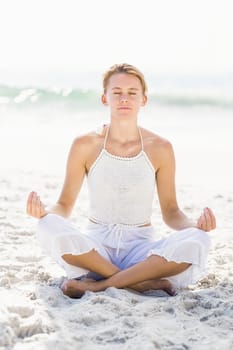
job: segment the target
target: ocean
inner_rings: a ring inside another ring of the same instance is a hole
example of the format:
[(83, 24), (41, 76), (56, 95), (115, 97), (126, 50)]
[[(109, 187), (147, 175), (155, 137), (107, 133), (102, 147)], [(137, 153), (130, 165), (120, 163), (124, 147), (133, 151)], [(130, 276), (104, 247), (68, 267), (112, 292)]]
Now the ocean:
[[(61, 106), (71, 107), (75, 106), (87, 108), (98, 108), (99, 104), (99, 96), (101, 92), (101, 77), (92, 71), (90, 74), (75, 75), (59, 76), (55, 77), (54, 75), (48, 77), (47, 82), (45, 77), (33, 79), (26, 78), (24, 79), (8, 80), (8, 84), (1, 83), (0, 78), (0, 106), (9, 105), (17, 105), (17, 108), (52, 104), (58, 104)], [(200, 75), (194, 76), (177, 75), (165, 76), (146, 75), (146, 80), (148, 84), (149, 90), (150, 103), (157, 105), (186, 107), (193, 106), (209, 106), (226, 109), (233, 109), (233, 74), (221, 74), (213, 76), (204, 76)]]

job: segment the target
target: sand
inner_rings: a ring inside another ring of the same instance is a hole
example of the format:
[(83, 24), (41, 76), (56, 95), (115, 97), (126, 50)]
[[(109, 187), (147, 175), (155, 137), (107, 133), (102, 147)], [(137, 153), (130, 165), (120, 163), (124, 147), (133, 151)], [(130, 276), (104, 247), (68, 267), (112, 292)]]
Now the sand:
[[(16, 154), (14, 165), (10, 166), (10, 157), (14, 152), (10, 149), (7, 158), (2, 157), (0, 181), (0, 226), (1, 230), (0, 251), (0, 349), (28, 350), (61, 349), (136, 349), (140, 350), (161, 349), (182, 350), (190, 349), (233, 350), (233, 243), (232, 239), (233, 225), (232, 215), (233, 209), (233, 187), (215, 185), (217, 177), (207, 184), (194, 178), (185, 181), (179, 176), (178, 183), (178, 196), (181, 207), (190, 217), (197, 217), (202, 208), (208, 204), (215, 211), (218, 221), (218, 229), (211, 233), (212, 245), (208, 259), (208, 271), (206, 277), (195, 285), (182, 290), (174, 297), (170, 297), (163, 292), (149, 292), (143, 295), (127, 290), (120, 290), (110, 288), (103, 292), (96, 293), (88, 292), (79, 300), (73, 300), (63, 295), (59, 287), (65, 277), (64, 271), (42, 252), (35, 239), (36, 220), (27, 216), (25, 212), (25, 205), (28, 192), (36, 189), (47, 204), (52, 204), (58, 196), (63, 180), (63, 163), (67, 149), (67, 137), (62, 144), (64, 154), (60, 154), (51, 166), (50, 156), (54, 154), (55, 144), (50, 142), (50, 151), (47, 147), (51, 140), (42, 145), (40, 158), (34, 149), (38, 160), (30, 165), (25, 152)], [(88, 213), (88, 197), (85, 184), (70, 220), (80, 228), (85, 226)], [(161, 234), (166, 236), (171, 231), (162, 221), (156, 200), (154, 206), (153, 223)], [(178, 164), (185, 163), (185, 159), (178, 155)], [(25, 151), (25, 143), (19, 143), (19, 149)], [(198, 149), (193, 152), (198, 157)], [(55, 140), (56, 148), (59, 143)], [(45, 170), (45, 157), (47, 166)]]

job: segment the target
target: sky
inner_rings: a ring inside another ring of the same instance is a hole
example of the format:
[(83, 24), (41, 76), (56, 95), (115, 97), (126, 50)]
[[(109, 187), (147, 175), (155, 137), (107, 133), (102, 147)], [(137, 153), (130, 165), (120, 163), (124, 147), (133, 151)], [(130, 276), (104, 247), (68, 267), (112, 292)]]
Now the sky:
[(227, 74), (233, 71), (233, 23), (232, 19), (233, 7), (233, 0), (119, 0), (115, 1), (109, 0), (36, 0), (0, 0), (0, 83), (20, 79), (46, 77), (54, 75), (61, 78), (76, 73), (94, 72), (101, 73), (114, 63), (127, 62), (133, 64), (143, 71), (158, 74)]

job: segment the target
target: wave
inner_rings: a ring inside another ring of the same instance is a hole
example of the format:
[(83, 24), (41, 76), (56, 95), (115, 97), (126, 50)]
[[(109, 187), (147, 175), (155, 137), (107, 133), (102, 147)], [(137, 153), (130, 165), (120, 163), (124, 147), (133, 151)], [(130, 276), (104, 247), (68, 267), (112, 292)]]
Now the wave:
[[(36, 106), (50, 104), (61, 104), (70, 107), (77, 105), (87, 108), (96, 108), (100, 103), (100, 98), (101, 92), (96, 90), (90, 90), (66, 88), (54, 88), (16, 87), (4, 85), (0, 85), (0, 105), (27, 106)], [(220, 94), (193, 92), (188, 91), (178, 92), (174, 90), (173, 92), (155, 92), (149, 95), (150, 103), (166, 106), (188, 107), (193, 106), (205, 106), (219, 108), (233, 109), (233, 94)]]
[(196, 106), (200, 106), (215, 107), (220, 108), (233, 109), (233, 95), (231, 96), (228, 95), (224, 96), (220, 96), (204, 94), (200, 95), (201, 94), (192, 94), (194, 95), (186, 94), (179, 94), (175, 93), (170, 95), (166, 94), (159, 94), (153, 95), (152, 101), (153, 101), (161, 105), (174, 106), (187, 107)]

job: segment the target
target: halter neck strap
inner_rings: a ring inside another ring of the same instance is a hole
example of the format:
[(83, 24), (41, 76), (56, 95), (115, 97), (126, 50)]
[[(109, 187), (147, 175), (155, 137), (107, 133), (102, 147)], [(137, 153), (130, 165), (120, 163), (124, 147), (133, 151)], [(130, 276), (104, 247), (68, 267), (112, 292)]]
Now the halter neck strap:
[(106, 144), (108, 136), (109, 130), (109, 126), (106, 126), (106, 130), (107, 128), (105, 136), (104, 141), (103, 149), (106, 149)]
[(138, 127), (139, 135), (140, 135), (141, 145), (141, 151), (144, 151), (144, 145), (141, 131), (140, 127)]
[[(106, 144), (109, 132), (110, 127), (108, 126), (105, 127), (107, 128), (104, 140), (103, 149), (106, 149)], [(139, 137), (140, 135), (141, 147), (141, 151), (144, 151), (144, 147), (143, 140), (140, 127), (138, 127)]]

